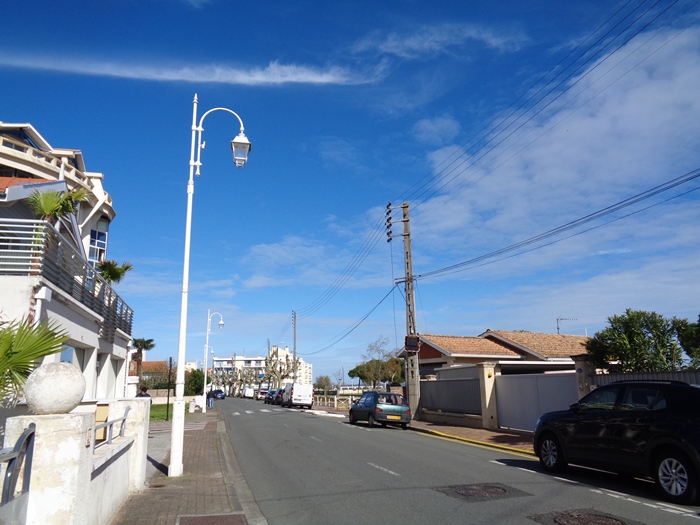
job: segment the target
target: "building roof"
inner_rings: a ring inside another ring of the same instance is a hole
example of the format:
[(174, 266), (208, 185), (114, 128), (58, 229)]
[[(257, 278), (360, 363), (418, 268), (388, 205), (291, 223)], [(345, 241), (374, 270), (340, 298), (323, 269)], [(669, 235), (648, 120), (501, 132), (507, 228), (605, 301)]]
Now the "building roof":
[(449, 356), (459, 356), (466, 357), (470, 356), (481, 357), (487, 357), (492, 356), (502, 358), (521, 358), (520, 354), (491, 340), (478, 337), (468, 336), (450, 336), (420, 333), (419, 336), (422, 343), (426, 343)]
[(489, 329), (478, 337), (488, 339), (500, 344), (504, 344), (512, 348), (516, 351), (520, 350), (531, 354), (541, 359), (554, 359), (569, 358), (586, 352), (584, 345), (590, 338), (586, 336), (540, 333), (524, 331), (516, 331), (494, 330)]

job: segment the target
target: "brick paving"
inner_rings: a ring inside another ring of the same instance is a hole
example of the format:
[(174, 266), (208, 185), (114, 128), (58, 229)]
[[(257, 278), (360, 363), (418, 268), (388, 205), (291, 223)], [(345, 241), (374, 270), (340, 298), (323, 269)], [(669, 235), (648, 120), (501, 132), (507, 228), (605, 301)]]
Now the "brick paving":
[[(184, 476), (171, 478), (166, 475), (169, 455), (157, 466), (148, 486), (143, 492), (131, 495), (109, 525), (266, 525), (266, 520), (259, 512), (240, 472), (222, 421), (218, 421), (219, 412), (216, 407), (205, 414), (198, 412), (192, 414), (186, 413), (183, 462)], [(410, 424), (412, 430), (480, 445), (495, 447), (520, 453), (533, 454), (531, 433), (502, 430), (496, 431), (414, 421)], [(154, 434), (169, 431), (169, 425), (153, 424), (150, 433)], [(348, 412), (317, 406), (319, 410), (346, 414)]]

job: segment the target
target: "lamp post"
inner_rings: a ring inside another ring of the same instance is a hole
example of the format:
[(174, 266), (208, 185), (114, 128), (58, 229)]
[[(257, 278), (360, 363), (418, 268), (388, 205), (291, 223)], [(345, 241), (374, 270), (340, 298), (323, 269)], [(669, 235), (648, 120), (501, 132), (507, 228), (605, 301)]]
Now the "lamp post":
[(171, 477), (181, 476), (183, 472), (183, 454), (185, 407), (184, 394), (187, 326), (187, 313), (192, 210), (194, 187), (194, 175), (200, 176), (202, 142), (203, 122), (206, 116), (215, 111), (225, 111), (235, 116), (240, 124), (240, 132), (231, 142), (234, 164), (240, 168), (244, 166), (247, 160), (251, 145), (244, 133), (244, 127), (241, 118), (230, 109), (217, 107), (205, 112), (197, 124), (197, 115), (198, 99), (196, 93), (193, 100), (191, 136), (191, 146), (189, 168), (189, 177), (187, 189), (187, 202), (182, 291), (179, 334), (177, 372), (176, 377), (176, 397), (173, 407), (173, 417), (171, 437), (171, 458), (168, 473)]
[[(202, 409), (202, 413), (206, 413), (207, 403), (206, 395), (207, 393), (207, 366), (208, 352), (210, 348), (208, 344), (209, 340), (209, 336), (211, 331), (211, 321), (213, 316), (218, 315), (220, 319), (218, 325), (220, 330), (222, 330), (224, 326), (223, 318), (221, 314), (217, 312), (210, 313), (210, 310), (208, 310), (208, 318), (207, 325), (206, 340), (204, 350), (204, 380), (203, 393), (205, 397), (205, 402)], [(213, 349), (212, 352), (213, 355)]]

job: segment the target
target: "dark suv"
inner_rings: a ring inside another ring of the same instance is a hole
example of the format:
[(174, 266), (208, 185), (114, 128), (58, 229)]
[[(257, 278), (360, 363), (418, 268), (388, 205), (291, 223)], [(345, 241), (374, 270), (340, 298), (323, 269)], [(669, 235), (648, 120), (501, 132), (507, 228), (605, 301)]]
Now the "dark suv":
[(570, 463), (594, 467), (627, 475), (654, 477), (663, 498), (676, 503), (690, 503), (695, 501), (698, 491), (698, 474), (700, 470), (700, 387), (676, 381), (622, 381), (599, 387), (566, 410), (543, 414), (538, 420), (534, 436), (534, 449), (545, 471), (560, 472)]

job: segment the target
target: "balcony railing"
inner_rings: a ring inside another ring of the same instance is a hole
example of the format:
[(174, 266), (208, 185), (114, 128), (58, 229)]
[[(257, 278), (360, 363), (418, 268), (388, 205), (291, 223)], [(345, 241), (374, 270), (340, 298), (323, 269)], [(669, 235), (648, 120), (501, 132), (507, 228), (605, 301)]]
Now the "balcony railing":
[(46, 221), (0, 218), (0, 275), (41, 276), (56, 286), (104, 319), (100, 327), (100, 337), (110, 342), (114, 342), (114, 333), (117, 328), (131, 336), (133, 312), (128, 306), (70, 242)]

